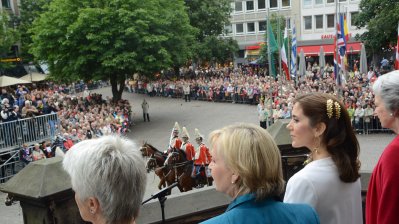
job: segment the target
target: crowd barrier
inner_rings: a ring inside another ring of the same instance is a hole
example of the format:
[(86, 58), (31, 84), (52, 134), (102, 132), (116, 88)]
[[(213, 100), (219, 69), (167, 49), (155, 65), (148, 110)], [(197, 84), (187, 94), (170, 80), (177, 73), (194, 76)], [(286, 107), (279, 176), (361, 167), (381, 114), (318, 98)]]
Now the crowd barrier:
[(49, 140), (53, 139), (58, 132), (58, 122), (59, 122), (57, 114), (50, 114), (46, 115), (43, 115), (30, 118), (22, 119), (10, 122), (0, 123), (0, 152), (12, 150), (13, 149), (19, 147), (24, 143), (28, 144), (32, 144), (37, 142)]
[(59, 122), (57, 114), (49, 114), (20, 120), (2, 123), (0, 123), (0, 183), (6, 181), (23, 168), (24, 164), (20, 162), (19, 151), (24, 143), (31, 146), (37, 143), (45, 141), (51, 141), (59, 132), (57, 127)]

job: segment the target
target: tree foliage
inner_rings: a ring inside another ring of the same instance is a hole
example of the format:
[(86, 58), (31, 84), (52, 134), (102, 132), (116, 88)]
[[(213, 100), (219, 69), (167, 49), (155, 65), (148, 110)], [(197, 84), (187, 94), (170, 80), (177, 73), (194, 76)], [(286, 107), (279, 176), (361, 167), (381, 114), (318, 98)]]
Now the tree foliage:
[[(7, 57), (11, 50), (12, 45), (16, 44), (19, 40), (19, 36), (15, 29), (14, 29), (12, 21), (8, 12), (6, 11), (1, 11), (0, 9), (0, 59), (4, 58), (8, 58)], [(12, 64), (8, 62), (1, 62), (0, 60), (0, 75), (3, 74), (4, 69), (9, 68), (13, 65)]]
[(20, 0), (20, 9), (21, 15), (18, 20), (19, 25), (18, 27), (18, 31), (21, 37), (21, 56), (24, 61), (33, 61), (33, 57), (28, 51), (29, 47), (32, 43), (31, 35), (28, 31), (32, 26), (33, 21), (37, 18), (45, 11), (47, 6), (52, 0)]
[(195, 52), (194, 57), (194, 61), (217, 63), (223, 63), (232, 60), (234, 53), (238, 51), (238, 45), (236, 41), (230, 38), (221, 38), (220, 36), (225, 33), (225, 26), (231, 23), (229, 21), (231, 11), (230, 0), (185, 0), (185, 2), (190, 20), (191, 25), (199, 30), (196, 36), (196, 43), (193, 47)]
[(359, 6), (360, 12), (355, 20), (355, 23), (358, 28), (366, 27), (368, 30), (359, 36), (362, 41), (365, 42), (367, 48), (371, 49), (375, 52), (382, 52), (382, 48), (387, 48), (391, 46), (395, 46), (397, 41), (397, 30), (399, 19), (399, 5), (397, 0), (361, 0)]
[(194, 34), (196, 30), (190, 26), (188, 17), (183, 2), (179, 0), (111, 0), (107, 1), (99, 0), (53, 0), (49, 5), (48, 10), (35, 20), (31, 29), (33, 42), (30, 51), (38, 60), (47, 61), (52, 74), (67, 79), (75, 80), (79, 78), (87, 79), (98, 78), (107, 78), (111, 80), (113, 96), (115, 100), (120, 99), (124, 86), (125, 77), (134, 73), (138, 73), (150, 76), (155, 72), (168, 68), (176, 63), (185, 61), (190, 54), (189, 47), (194, 41)]

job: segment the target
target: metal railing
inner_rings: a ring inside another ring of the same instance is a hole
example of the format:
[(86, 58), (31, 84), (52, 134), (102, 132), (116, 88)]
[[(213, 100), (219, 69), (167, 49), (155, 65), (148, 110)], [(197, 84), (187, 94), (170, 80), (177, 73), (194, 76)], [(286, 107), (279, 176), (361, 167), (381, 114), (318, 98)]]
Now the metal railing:
[(25, 165), (20, 159), (20, 150), (24, 143), (32, 147), (33, 144), (54, 139), (55, 135), (59, 133), (58, 124), (59, 120), (57, 114), (49, 114), (20, 120), (2, 123), (0, 123), (0, 183), (3, 183), (12, 177), (22, 169)]
[(59, 122), (57, 114), (49, 114), (47, 115), (43, 115), (4, 123), (0, 123), (0, 152), (8, 151), (17, 148), (21, 147), (22, 144), (25, 143), (29, 145), (37, 142), (49, 140), (53, 139), (56, 134), (58, 134), (58, 122)]

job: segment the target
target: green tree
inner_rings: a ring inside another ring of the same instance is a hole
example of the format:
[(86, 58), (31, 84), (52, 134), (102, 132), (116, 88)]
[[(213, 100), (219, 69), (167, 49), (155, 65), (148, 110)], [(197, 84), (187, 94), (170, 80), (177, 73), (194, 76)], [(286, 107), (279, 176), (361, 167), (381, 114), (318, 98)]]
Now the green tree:
[(383, 48), (387, 48), (390, 46), (395, 46), (397, 41), (397, 30), (399, 19), (399, 5), (397, 0), (362, 0), (359, 5), (360, 13), (356, 16), (355, 21), (356, 26), (359, 28), (367, 27), (367, 31), (357, 37), (361, 39), (361, 41), (365, 43), (367, 48), (372, 50), (377, 53), (381, 53)]
[(199, 62), (204, 61), (214, 63), (224, 63), (230, 60), (232, 60), (234, 53), (238, 51), (238, 45), (236, 41), (230, 38), (221, 38), (221, 35), (226, 33), (225, 30), (225, 26), (230, 24), (229, 20), (231, 11), (231, 0), (185, 0), (190, 21), (190, 24), (198, 30), (196, 37), (196, 43), (193, 47), (195, 61)]
[(185, 61), (188, 54), (186, 50), (194, 39), (193, 33), (196, 31), (191, 26), (182, 0), (111, 0), (107, 1), (97, 0), (55, 0), (50, 3), (47, 11), (40, 15), (38, 19), (33, 22), (32, 35), (33, 44), (30, 51), (38, 60), (45, 61), (49, 64), (50, 72), (64, 80), (74, 80), (78, 78), (89, 79), (110, 79), (114, 101), (120, 99), (125, 85), (125, 77), (137, 73), (149, 76), (160, 70), (171, 67), (177, 61)]
[[(16, 44), (18, 42), (19, 38), (19, 37), (16, 31), (13, 26), (10, 15), (7, 11), (1, 11), (0, 9), (0, 59), (4, 59), (7, 58), (9, 53), (10, 53), (12, 45)], [(4, 62), (0, 61), (0, 74), (1, 76), (4, 72), (4, 68), (5, 69), (12, 67), (12, 63), (8, 62)]]
[(20, 3), (20, 16), (18, 19), (18, 31), (21, 37), (21, 42), (20, 55), (25, 62), (33, 61), (33, 55), (29, 54), (29, 47), (32, 43), (31, 33), (27, 32), (32, 26), (33, 21), (40, 16), (40, 14), (46, 11), (46, 7), (52, 0), (21, 0)]

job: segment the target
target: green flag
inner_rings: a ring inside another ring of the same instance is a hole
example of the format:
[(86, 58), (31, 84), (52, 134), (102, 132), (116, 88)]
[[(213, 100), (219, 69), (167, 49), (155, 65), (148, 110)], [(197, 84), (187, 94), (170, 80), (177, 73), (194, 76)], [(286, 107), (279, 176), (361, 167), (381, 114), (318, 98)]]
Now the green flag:
[(277, 51), (279, 50), (277, 49), (279, 49), (275, 38), (270, 24), (269, 22), (268, 29), (268, 33), (270, 46), (267, 47), (270, 47), (270, 52), (273, 53)]
[(273, 54), (271, 54), (271, 60), (270, 58), (271, 68), (272, 70), (270, 74), (275, 78), (276, 78), (276, 73), (277, 73), (275, 65), (275, 60)]

